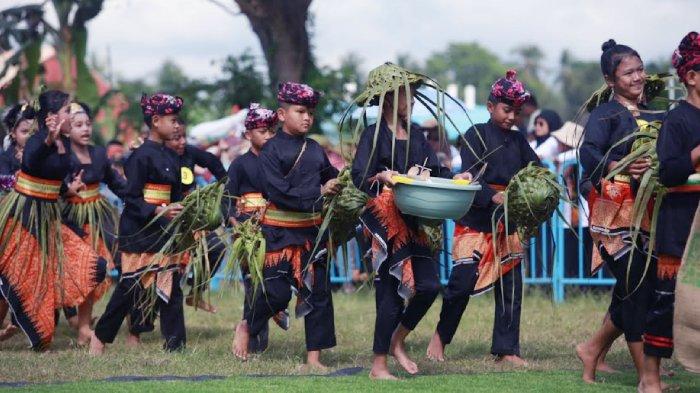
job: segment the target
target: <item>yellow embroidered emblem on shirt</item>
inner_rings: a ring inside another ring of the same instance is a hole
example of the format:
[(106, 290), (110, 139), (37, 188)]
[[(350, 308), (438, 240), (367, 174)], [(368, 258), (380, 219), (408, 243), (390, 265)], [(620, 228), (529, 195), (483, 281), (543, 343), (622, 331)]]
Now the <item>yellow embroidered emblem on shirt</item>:
[(187, 167), (181, 167), (181, 180), (182, 184), (187, 185), (191, 185), (194, 181), (194, 175), (192, 171)]

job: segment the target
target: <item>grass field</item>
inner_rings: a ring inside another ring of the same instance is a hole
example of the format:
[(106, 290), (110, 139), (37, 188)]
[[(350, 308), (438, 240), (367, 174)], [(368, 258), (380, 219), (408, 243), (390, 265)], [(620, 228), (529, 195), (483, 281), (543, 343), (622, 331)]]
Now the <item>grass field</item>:
[[(447, 348), (448, 362), (438, 364), (425, 360), (425, 348), (437, 322), (441, 298), (437, 300), (427, 316), (409, 338), (408, 349), (422, 370), (419, 377), (398, 373), (405, 381), (374, 384), (366, 377), (371, 359), (372, 332), (374, 320), (373, 293), (367, 289), (351, 295), (337, 293), (334, 298), (338, 347), (324, 353), (324, 360), (335, 370), (351, 369), (351, 376), (331, 377), (304, 375), (299, 366), (304, 359), (303, 320), (294, 320), (288, 333), (272, 326), (269, 350), (244, 363), (237, 361), (229, 352), (233, 326), (241, 316), (241, 291), (225, 289), (211, 297), (220, 310), (214, 315), (187, 308), (188, 348), (183, 353), (169, 354), (162, 352), (160, 336), (157, 332), (143, 336), (142, 348), (130, 349), (124, 346), (124, 330), (103, 358), (88, 358), (86, 349), (74, 348), (73, 334), (61, 320), (52, 351), (44, 353), (28, 351), (25, 338), (19, 335), (0, 345), (3, 357), (0, 369), (0, 383), (27, 383), (23, 388), (11, 388), (12, 391), (154, 391), (232, 391), (253, 389), (257, 391), (302, 390), (342, 391), (368, 389), (378, 386), (389, 390), (406, 391), (434, 389), (441, 391), (609, 391), (629, 391), (635, 388), (635, 376), (623, 342), (616, 342), (609, 357), (609, 362), (623, 373), (612, 375), (600, 375), (601, 383), (591, 386), (579, 381), (580, 364), (573, 353), (574, 345), (588, 337), (598, 326), (608, 302), (606, 293), (572, 296), (562, 305), (555, 306), (546, 295), (533, 290), (526, 294), (523, 310), (521, 334), (522, 355), (531, 363), (526, 371), (494, 363), (489, 351), (493, 313), (493, 293), (473, 298), (452, 345)], [(220, 379), (206, 381), (168, 380), (130, 382), (102, 381), (107, 378), (129, 376), (199, 376), (213, 375)], [(677, 372), (677, 376), (667, 381), (687, 392), (700, 392), (700, 378), (684, 372), (672, 361), (666, 365)], [(98, 316), (105, 304), (104, 299), (95, 310)]]

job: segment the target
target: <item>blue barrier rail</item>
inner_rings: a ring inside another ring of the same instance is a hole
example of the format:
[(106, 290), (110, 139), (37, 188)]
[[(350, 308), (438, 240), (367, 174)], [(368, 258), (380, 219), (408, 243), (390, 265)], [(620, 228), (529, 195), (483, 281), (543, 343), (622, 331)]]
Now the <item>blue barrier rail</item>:
[[(566, 221), (557, 214), (541, 226), (539, 235), (529, 240), (529, 251), (527, 260), (523, 262), (524, 282), (528, 285), (550, 286), (553, 300), (558, 303), (565, 301), (565, 289), (570, 286), (612, 286), (616, 282), (613, 278), (606, 276), (602, 269), (592, 278), (588, 273), (589, 268), (590, 242), (586, 242), (588, 235), (588, 228), (584, 226), (584, 220), (580, 218), (575, 228), (571, 229)], [(339, 252), (330, 272), (330, 281), (336, 285), (352, 282), (352, 269), (361, 267), (360, 249), (353, 241), (349, 246), (349, 256), (351, 260), (346, 263)], [(444, 246), (439, 255), (439, 271), (441, 283), (447, 285), (452, 266), (451, 260), (452, 240), (455, 225), (453, 221), (449, 220), (443, 224)], [(546, 167), (556, 173), (559, 183), (566, 187), (563, 174), (569, 169), (573, 167), (580, 172), (580, 167), (574, 160), (561, 163), (558, 166), (551, 162), (542, 162)], [(587, 216), (586, 202), (580, 198), (573, 203), (578, 209), (580, 217)], [(212, 280), (211, 289), (216, 290), (224, 277), (220, 270)], [(575, 242), (575, 252), (567, 255), (566, 248)], [(566, 209), (566, 202), (561, 201), (559, 208), (563, 213)]]

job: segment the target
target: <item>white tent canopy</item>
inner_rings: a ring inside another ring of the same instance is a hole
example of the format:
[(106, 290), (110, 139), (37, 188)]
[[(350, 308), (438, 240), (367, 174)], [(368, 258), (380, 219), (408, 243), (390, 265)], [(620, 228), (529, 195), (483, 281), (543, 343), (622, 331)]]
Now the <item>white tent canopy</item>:
[(212, 121), (201, 123), (194, 126), (188, 131), (188, 137), (196, 140), (200, 142), (209, 142), (218, 140), (227, 137), (232, 133), (239, 138), (245, 130), (244, 120), (247, 114), (247, 109), (243, 109), (233, 115)]

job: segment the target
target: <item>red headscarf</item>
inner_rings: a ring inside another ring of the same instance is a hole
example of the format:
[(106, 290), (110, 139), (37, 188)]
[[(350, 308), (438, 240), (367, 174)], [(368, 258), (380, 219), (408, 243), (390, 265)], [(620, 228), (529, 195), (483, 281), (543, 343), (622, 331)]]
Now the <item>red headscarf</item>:
[(683, 82), (685, 82), (687, 72), (700, 63), (700, 36), (697, 32), (693, 31), (687, 34), (681, 41), (678, 47), (674, 52), (672, 56), (672, 65), (676, 68), (679, 79)]
[(501, 102), (514, 106), (519, 107), (530, 97), (530, 93), (527, 91), (522, 83), (516, 79), (517, 73), (514, 69), (511, 69), (506, 72), (506, 76), (497, 80), (491, 87), (490, 98), (492, 101)]
[(297, 105), (302, 105), (308, 107), (313, 108), (317, 105), (321, 95), (321, 93), (315, 90), (308, 85), (294, 82), (284, 82), (279, 84), (278, 89), (278, 101), (280, 102)]
[(261, 107), (259, 103), (251, 103), (249, 107), (248, 112), (245, 119), (245, 126), (247, 130), (258, 128), (271, 128), (276, 125), (278, 120), (277, 115), (275, 112), (269, 109)]
[(175, 114), (179, 113), (183, 106), (184, 102), (182, 98), (177, 96), (174, 96), (162, 93), (157, 93), (149, 97), (147, 94), (143, 94), (140, 103), (144, 117), (145, 116), (164, 115)]

